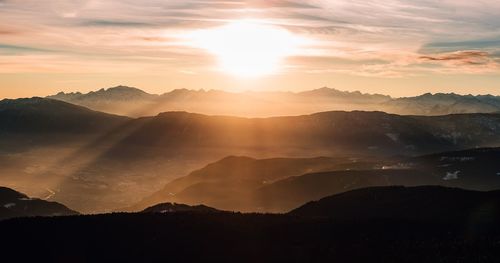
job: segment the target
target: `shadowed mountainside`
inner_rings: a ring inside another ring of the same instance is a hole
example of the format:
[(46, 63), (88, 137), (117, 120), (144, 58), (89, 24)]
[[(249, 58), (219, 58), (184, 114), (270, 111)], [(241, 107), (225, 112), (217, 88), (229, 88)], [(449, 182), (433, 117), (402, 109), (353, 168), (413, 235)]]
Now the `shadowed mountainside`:
[(500, 144), (500, 114), (465, 114), (430, 117), (418, 116), (403, 116), (388, 114), (381, 112), (327, 112), (308, 115), (288, 117), (258, 118), (253, 119), (221, 116), (210, 116), (180, 112), (163, 113), (157, 116), (137, 119), (141, 127), (124, 139), (117, 147), (117, 152), (124, 152), (119, 146), (139, 145), (167, 149), (171, 148), (192, 150), (227, 149), (228, 154), (252, 153), (255, 157), (259, 152), (284, 153), (294, 153), (298, 156), (311, 155), (354, 154), (416, 154), (477, 147), (495, 146)]
[(33, 135), (52, 133), (60, 134), (69, 133), (78, 134), (103, 132), (130, 119), (129, 118), (95, 111), (79, 106), (56, 100), (40, 98), (35, 98), (25, 99), (5, 99), (0, 101), (0, 133), (4, 135), (8, 133), (29, 133)]
[(50, 202), (39, 199), (30, 198), (26, 195), (5, 187), (0, 187), (0, 220), (4, 220), (10, 218), (40, 216), (54, 216), (73, 215), (77, 215), (78, 213), (61, 204), (54, 202)]
[(108, 137), (119, 137), (113, 148), (122, 155), (126, 152), (119, 147), (145, 147), (193, 151), (194, 150), (208, 150), (213, 152), (215, 148), (226, 151), (228, 155), (243, 152), (257, 153), (262, 152), (285, 152), (296, 151), (298, 156), (326, 153), (365, 154), (369, 153), (402, 154), (410, 154), (434, 152), (483, 146), (493, 146), (500, 143), (500, 114), (464, 114), (429, 117), (419, 116), (402, 116), (377, 112), (368, 112), (356, 111), (350, 112), (336, 111), (297, 116), (265, 118), (244, 118), (221, 116), (211, 116), (181, 112), (166, 112), (153, 117), (133, 119), (93, 111), (66, 103), (47, 99), (34, 98), (30, 99), (6, 100), (0, 102), (0, 129), (4, 135), (17, 135), (36, 136), (43, 132), (44, 135), (87, 135), (99, 132)]
[(166, 201), (193, 204), (203, 203), (221, 209), (227, 210), (273, 212), (285, 212), (311, 200), (316, 200), (329, 195), (366, 187), (400, 185), (412, 186), (423, 185), (438, 185), (479, 190), (491, 190), (500, 188), (500, 165), (497, 161), (500, 156), (500, 148), (486, 148), (436, 154), (410, 158), (389, 158), (385, 159), (363, 158), (266, 159), (260, 160), (244, 157), (228, 157), (169, 183), (160, 191), (144, 199), (139, 203), (127, 209), (129, 211), (138, 211), (152, 204)]
[(447, 188), (439, 186), (425, 186), (413, 187), (391, 186), (389, 187), (378, 187), (359, 189), (323, 198), (318, 201), (312, 201), (290, 212), (290, 214), (297, 216), (316, 217), (331, 217), (342, 220), (354, 220), (358, 219), (369, 220), (391, 220), (444, 222), (455, 221), (464, 222), (477, 220), (481, 222), (493, 222), (500, 217), (500, 191), (482, 192), (465, 190), (457, 188)]
[(313, 158), (285, 158), (257, 159), (246, 157), (229, 156), (192, 172), (186, 176), (178, 178), (167, 184), (159, 191), (125, 210), (130, 211), (138, 211), (150, 205), (165, 201), (182, 202), (192, 204), (202, 203), (213, 204), (220, 208), (232, 210), (249, 209), (249, 205), (253, 207), (253, 211), (257, 211), (254, 202), (253, 191), (259, 188), (285, 178), (313, 172), (350, 169), (370, 169), (384, 166), (383, 159), (342, 157), (332, 158), (323, 157)]

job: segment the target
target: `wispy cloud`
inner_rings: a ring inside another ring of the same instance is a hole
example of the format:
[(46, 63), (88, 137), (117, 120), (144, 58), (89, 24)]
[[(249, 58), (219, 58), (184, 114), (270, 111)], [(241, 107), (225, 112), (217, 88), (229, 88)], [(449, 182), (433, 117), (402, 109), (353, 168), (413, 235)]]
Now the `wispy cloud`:
[(461, 63), (471, 65), (482, 65), (486, 64), (491, 61), (489, 53), (484, 51), (470, 50), (465, 51), (460, 51), (440, 54), (434, 55), (427, 55), (419, 57), (424, 60), (433, 61), (449, 61)]
[(155, 27), (158, 26), (150, 23), (125, 21), (114, 20), (116, 21), (110, 20), (104, 20), (98, 19), (100, 20), (91, 20), (83, 21), (79, 24), (80, 26), (97, 27), (128, 27), (132, 28), (137, 27)]

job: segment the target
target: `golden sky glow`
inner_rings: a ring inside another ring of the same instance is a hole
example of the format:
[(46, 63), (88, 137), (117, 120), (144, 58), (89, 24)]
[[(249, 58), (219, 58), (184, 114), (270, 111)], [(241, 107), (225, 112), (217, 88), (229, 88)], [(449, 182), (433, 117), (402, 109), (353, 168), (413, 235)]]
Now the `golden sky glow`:
[(305, 44), (305, 40), (293, 35), (288, 31), (278, 27), (267, 25), (262, 21), (242, 20), (237, 20), (228, 23), (220, 27), (195, 31), (185, 36), (192, 41), (194, 46), (205, 49), (217, 57), (218, 65), (218, 69), (224, 73), (228, 73), (243, 77), (258, 77), (265, 75), (276, 73), (283, 67), (284, 59), (295, 54), (300, 54), (301, 45)]
[(159, 93), (178, 88), (200, 89), (245, 90), (304, 90), (327, 86), (338, 89), (406, 96), (429, 92), (485, 93), (500, 94), (500, 3), (495, 0), (474, 1), (456, 0), (433, 1), (419, 0), (310, 1), (248, 0), (223, 1), (159, 0), (134, 1), (130, 0), (0, 0), (0, 97), (13, 97), (42, 96), (61, 91), (87, 91), (121, 84), (135, 86), (150, 92)]

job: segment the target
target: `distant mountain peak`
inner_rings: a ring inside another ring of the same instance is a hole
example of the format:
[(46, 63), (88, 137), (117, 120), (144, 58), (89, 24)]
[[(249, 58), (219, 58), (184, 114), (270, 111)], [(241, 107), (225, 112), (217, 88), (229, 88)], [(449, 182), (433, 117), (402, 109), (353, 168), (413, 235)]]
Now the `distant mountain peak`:
[(354, 101), (361, 100), (372, 100), (378, 102), (382, 102), (391, 100), (391, 97), (387, 95), (377, 94), (373, 94), (363, 93), (359, 91), (343, 91), (333, 88), (325, 87), (311, 90), (297, 93), (299, 95), (313, 96), (330, 97), (335, 97), (347, 99), (350, 99)]
[(65, 101), (78, 104), (84, 101), (83, 105), (88, 106), (86, 103), (109, 102), (115, 101), (116, 102), (126, 101), (143, 100), (151, 100), (159, 95), (150, 94), (138, 88), (121, 85), (113, 87), (107, 88), (108, 89), (103, 88), (96, 91), (91, 91), (85, 94), (78, 92), (74, 92), (68, 93), (60, 92), (55, 95), (49, 96), (47, 97), (50, 98)]
[(135, 92), (147, 94), (146, 92), (140, 89), (133, 87), (121, 85), (113, 87), (111, 87), (107, 89), (101, 89), (101, 90), (109, 92)]
[(330, 88), (325, 86), (320, 88), (309, 90), (300, 92), (298, 93), (305, 94), (326, 94), (324, 95), (331, 94), (346, 93), (345, 91), (341, 91), (334, 88)]
[(132, 87), (120, 85), (118, 86), (112, 87), (105, 89), (103, 88), (97, 91), (92, 91), (87, 94), (100, 94), (98, 93), (111, 95), (112, 94), (118, 94), (143, 95), (152, 95), (140, 89), (133, 87)]

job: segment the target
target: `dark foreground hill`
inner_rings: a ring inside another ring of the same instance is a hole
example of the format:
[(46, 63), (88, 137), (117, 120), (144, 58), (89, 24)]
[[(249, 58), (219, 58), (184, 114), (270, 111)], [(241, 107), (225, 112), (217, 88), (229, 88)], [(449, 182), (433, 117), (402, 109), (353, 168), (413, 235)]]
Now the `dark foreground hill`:
[[(116, 214), (54, 218), (30, 218), (10, 220), (0, 223), (0, 247), (6, 251), (2, 256), (6, 261), (69, 262), (301, 262), (496, 262), (500, 259), (500, 228), (497, 223), (500, 218), (498, 213), (470, 213), (469, 209), (455, 210), (460, 207), (453, 202), (466, 199), (472, 194), (475, 203), (479, 208), (490, 195), (498, 196), (498, 193), (483, 193), (431, 187), (397, 191), (391, 191), (399, 188), (379, 188), (398, 209), (411, 209), (412, 205), (428, 208), (419, 211), (427, 216), (405, 219), (400, 217), (376, 218), (378, 211), (369, 209), (365, 197), (355, 194), (350, 198), (338, 199), (344, 206), (369, 211), (366, 218), (339, 219), (334, 216), (318, 217), (307, 214), (295, 215), (275, 215), (228, 213), (164, 213)], [(429, 190), (435, 200), (447, 200), (433, 203), (427, 203)], [(408, 198), (400, 198), (407, 194), (415, 195), (414, 201), (408, 202)], [(449, 209), (440, 210), (443, 204), (449, 205), (454, 212), (449, 214)], [(496, 198), (489, 207), (498, 207), (499, 202)]]
[(455, 188), (447, 188), (439, 186), (426, 186), (412, 187), (391, 186), (387, 187), (378, 187), (359, 189), (327, 197), (320, 200), (310, 202), (290, 212), (291, 215), (317, 217), (330, 217), (345, 220), (353, 220), (361, 218), (367, 220), (401, 220), (434, 221), (447, 222), (451, 221), (464, 222), (471, 222), (476, 220), (480, 222), (493, 222), (500, 218), (500, 191), (481, 192), (471, 191)]
[(54, 202), (50, 202), (43, 200), (30, 198), (23, 194), (8, 188), (0, 187), (0, 220), (11, 218), (19, 217), (42, 216), (52, 216), (73, 215), (77, 215), (78, 213), (61, 204)]
[(198, 213), (213, 213), (222, 212), (222, 211), (203, 205), (199, 205), (191, 206), (183, 204), (173, 203), (162, 203), (149, 207), (142, 211), (142, 213), (177, 213), (181, 212)]

